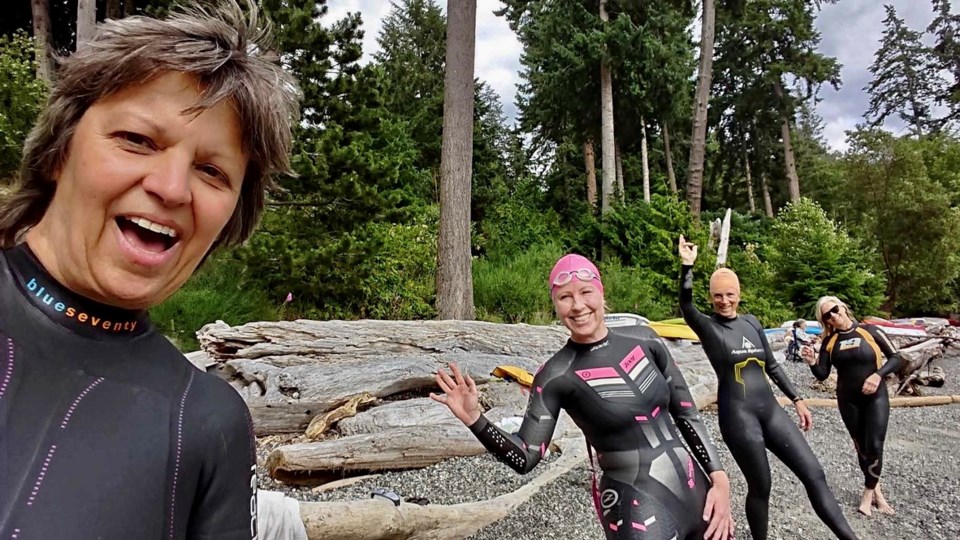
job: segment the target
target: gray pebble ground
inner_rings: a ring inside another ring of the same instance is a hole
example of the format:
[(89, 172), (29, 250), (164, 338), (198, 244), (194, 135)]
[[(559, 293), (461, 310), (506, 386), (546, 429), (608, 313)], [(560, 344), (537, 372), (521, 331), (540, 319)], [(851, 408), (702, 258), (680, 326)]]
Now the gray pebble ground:
[[(892, 409), (885, 450), (882, 486), (888, 500), (898, 512), (893, 516), (875, 515), (867, 519), (856, 511), (863, 479), (857, 466), (853, 446), (836, 409), (814, 408), (814, 428), (806, 437), (825, 469), (830, 484), (854, 530), (862, 540), (959, 540), (960, 532), (960, 404), (944, 406)], [(516, 489), (539, 471), (523, 477), (486, 455), (477, 457), (451, 460), (424, 470), (392, 473), (329, 493), (317, 493), (311, 489), (277, 485), (260, 468), (261, 489), (282, 490), (303, 501), (365, 498), (374, 486), (387, 486), (404, 496), (425, 497), (440, 505), (487, 499)], [(545, 539), (603, 539), (590, 499), (590, 470), (585, 463), (547, 486), (508, 517), (470, 537), (476, 540), (498, 540), (510, 538)], [(770, 454), (772, 481), (769, 540), (816, 540), (833, 538), (827, 528), (816, 518), (800, 484), (785, 466)], [(747, 485), (718, 433), (716, 412), (708, 409), (702, 415), (718, 445), (722, 460), (730, 477), (738, 538), (749, 538), (743, 507)], [(960, 355), (954, 354), (935, 363), (943, 368), (947, 383), (942, 389), (924, 388), (924, 395), (960, 394)], [(813, 378), (804, 364), (784, 363), (793, 382), (808, 397), (833, 397), (808, 389)], [(262, 444), (261, 463), (272, 444)]]

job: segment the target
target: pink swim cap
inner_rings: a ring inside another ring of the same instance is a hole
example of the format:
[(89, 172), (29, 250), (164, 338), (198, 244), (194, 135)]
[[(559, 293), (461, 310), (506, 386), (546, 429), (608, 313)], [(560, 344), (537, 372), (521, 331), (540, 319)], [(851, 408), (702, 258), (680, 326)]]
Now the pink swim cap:
[(560, 274), (582, 270), (587, 270), (592, 273), (596, 277), (591, 280), (596, 286), (602, 295), (603, 293), (603, 286), (600, 277), (600, 273), (596, 266), (587, 258), (576, 254), (567, 254), (559, 259), (553, 268), (550, 274), (548, 283), (551, 288), (551, 296), (558, 286), (554, 284)]

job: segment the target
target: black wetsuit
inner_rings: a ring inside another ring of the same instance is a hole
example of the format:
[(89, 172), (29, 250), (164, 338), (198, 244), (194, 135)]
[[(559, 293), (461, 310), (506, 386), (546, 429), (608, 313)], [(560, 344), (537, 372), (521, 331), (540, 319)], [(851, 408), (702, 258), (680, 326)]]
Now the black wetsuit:
[(240, 396), (225, 382), (196, 369), (166, 339), (152, 328), (146, 313), (125, 311), (95, 303), (62, 287), (49, 276), (25, 245), (0, 252), (0, 525), (0, 540), (151, 539), (246, 540), (256, 537), (255, 456), (249, 414)]
[[(871, 490), (877, 486), (881, 474), (883, 446), (889, 420), (889, 401), (887, 388), (883, 378), (899, 369), (901, 360), (896, 348), (878, 328), (872, 325), (855, 323), (848, 331), (834, 333), (822, 343), (818, 362), (810, 368), (819, 381), (827, 378), (833, 365), (837, 370), (837, 398), (840, 414), (854, 442), (860, 467), (864, 475), (864, 485)], [(876, 391), (870, 395), (862, 394), (862, 387), (866, 379), (874, 373), (881, 375), (881, 381)]]
[[(680, 371), (662, 343), (610, 332), (605, 339), (593, 344), (578, 344), (571, 341), (541, 367), (535, 377), (524, 419), (518, 434), (508, 434), (482, 416), (471, 428), (485, 447), (518, 472), (527, 473), (540, 461), (551, 439), (561, 409), (565, 409), (596, 451), (599, 464), (603, 472), (599, 488), (599, 508), (601, 524), (608, 539), (633, 540), (689, 540), (702, 538), (706, 525), (701, 516), (709, 485), (701, 466), (709, 473), (720, 470), (719, 459)], [(698, 461), (698, 466), (680, 440), (677, 426)]]
[(749, 485), (745, 510), (753, 539), (767, 539), (769, 501), (771, 478), (766, 449), (770, 450), (801, 480), (818, 517), (841, 539), (856, 539), (827, 483), (824, 471), (800, 430), (776, 400), (767, 380), (768, 375), (789, 399), (796, 401), (800, 399), (783, 369), (776, 360), (759, 322), (750, 314), (727, 318), (715, 313), (709, 316), (700, 312), (693, 303), (693, 278), (692, 267), (684, 265), (681, 270), (680, 291), (680, 307), (684, 320), (698, 336), (718, 378), (718, 415), (721, 434)]

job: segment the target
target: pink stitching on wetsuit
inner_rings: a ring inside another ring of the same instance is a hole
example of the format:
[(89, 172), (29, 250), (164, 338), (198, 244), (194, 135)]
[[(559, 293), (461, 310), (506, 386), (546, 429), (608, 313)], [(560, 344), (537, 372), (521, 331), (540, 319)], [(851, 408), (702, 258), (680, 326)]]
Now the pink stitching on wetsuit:
[(0, 383), (0, 398), (2, 398), (6, 390), (11, 379), (14, 368), (14, 344), (12, 338), (7, 338), (8, 344), (8, 360), (3, 380)]
[(690, 402), (685, 401), (681, 401), (680, 404), (681, 407), (689, 408), (693, 406), (694, 405)]
[(81, 392), (71, 405), (68, 410), (60, 426), (62, 430), (65, 429), (72, 415), (75, 411), (81, 400), (98, 385), (105, 380), (104, 377), (99, 377), (84, 390)]
[(654, 416), (652, 417), (656, 418), (660, 412), (660, 407), (658, 406), (652, 411), (651, 416)]
[(632, 527), (639, 530), (644, 531), (648, 530), (647, 529), (645, 525), (636, 522), (632, 522)]
[(51, 462), (57, 446), (52, 444), (45, 459), (30, 496), (27, 502), (27, 506), (32, 506), (32, 505), (36, 498)]
[(183, 416), (185, 405), (185, 401), (192, 384), (194, 377), (195, 371), (191, 370), (190, 378), (181, 398), (177, 429), (177, 441), (174, 473), (172, 483), (170, 507), (170, 523), (169, 538), (174, 539), (174, 524), (176, 495), (176, 491), (181, 457), (182, 431)]

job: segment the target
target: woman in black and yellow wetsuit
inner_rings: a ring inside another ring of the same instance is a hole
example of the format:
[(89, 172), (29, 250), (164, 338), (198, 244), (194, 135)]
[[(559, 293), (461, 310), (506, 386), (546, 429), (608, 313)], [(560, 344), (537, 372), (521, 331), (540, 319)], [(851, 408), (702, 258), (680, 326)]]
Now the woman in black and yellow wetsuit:
[[(566, 410), (596, 451), (603, 474), (593, 495), (607, 540), (724, 540), (732, 537), (734, 525), (729, 513), (728, 479), (679, 369), (662, 343), (608, 331), (604, 321), (604, 296), (599, 272), (589, 260), (576, 254), (560, 258), (550, 275), (551, 295), (559, 318), (572, 334), (567, 344), (543, 365), (536, 375), (525, 415), (518, 434), (506, 433), (484, 417), (479, 408), (477, 387), (452, 364), (452, 375), (440, 370), (436, 380), (443, 393), (430, 396), (448, 407), (497, 458), (522, 474), (535, 468), (549, 444), (561, 409)], [(691, 449), (683, 447), (681, 435)]]
[(823, 469), (800, 431), (776, 400), (766, 377), (770, 377), (785, 395), (794, 402), (802, 427), (808, 431), (812, 425), (812, 418), (801, 397), (797, 394), (782, 367), (776, 361), (760, 324), (751, 314), (738, 315), (737, 310), (740, 298), (739, 282), (735, 273), (727, 269), (720, 269), (711, 277), (710, 284), (714, 313), (710, 315), (702, 314), (693, 304), (693, 276), (692, 267), (697, 255), (697, 246), (687, 242), (680, 236), (679, 251), (682, 262), (680, 281), (680, 307), (684, 320), (698, 336), (718, 378), (718, 408), (720, 429), (724, 440), (747, 481), (748, 491), (745, 509), (752, 536), (756, 540), (767, 539), (769, 501), (771, 478), (766, 448), (779, 458), (802, 482), (817, 515), (839, 539), (856, 539), (827, 483)]
[(887, 502), (879, 486), (884, 442), (889, 418), (889, 400), (884, 378), (899, 369), (901, 360), (897, 349), (877, 327), (867, 324), (860, 324), (853, 320), (846, 304), (831, 295), (819, 298), (816, 313), (824, 332), (819, 358), (814, 358), (811, 349), (805, 357), (816, 379), (823, 380), (828, 377), (833, 365), (837, 370), (837, 398), (840, 414), (853, 440), (864, 479), (864, 486), (859, 511), (869, 517), (873, 505), (884, 514), (893, 514), (894, 510)]

